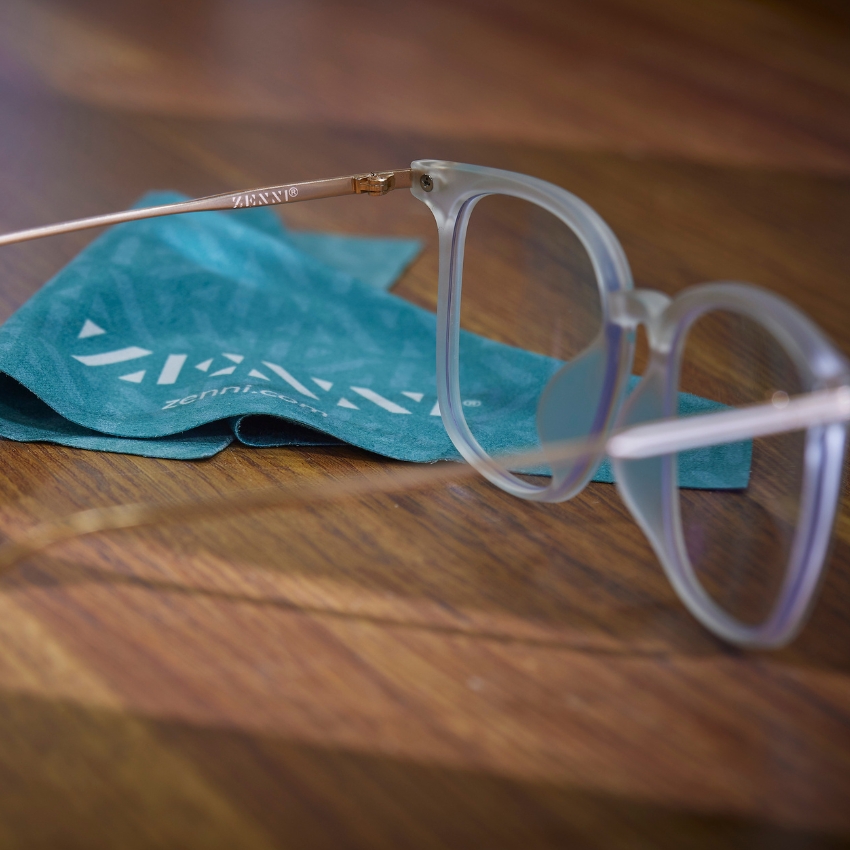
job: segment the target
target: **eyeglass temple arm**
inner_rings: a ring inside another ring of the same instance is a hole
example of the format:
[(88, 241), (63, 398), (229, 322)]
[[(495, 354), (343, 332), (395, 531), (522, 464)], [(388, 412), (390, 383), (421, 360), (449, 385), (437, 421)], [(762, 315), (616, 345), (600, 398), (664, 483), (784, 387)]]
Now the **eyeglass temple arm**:
[[(182, 522), (221, 515), (231, 517), (236, 513), (271, 507), (298, 507), (379, 492), (394, 492), (456, 479), (475, 474), (472, 466), (448, 462), (431, 466), (418, 466), (378, 478), (372, 475), (356, 476), (335, 482), (331, 488), (325, 483), (290, 486), (275, 486), (251, 492), (240, 492), (205, 500), (163, 505), (143, 503), (85, 510), (32, 527), (18, 539), (0, 544), (0, 576), (20, 560), (58, 542), (110, 530), (124, 529), (168, 522)], [(603, 434), (595, 438), (563, 442), (511, 457), (502, 456), (497, 460), (511, 468), (521, 469), (543, 462), (574, 460), (606, 449), (611, 458), (636, 459), (679, 452), (684, 450), (850, 420), (850, 386), (834, 388), (793, 398), (781, 410), (771, 403), (698, 416), (657, 421), (627, 428), (607, 439)]]
[(611, 436), (605, 447), (610, 457), (625, 459), (640, 459), (676, 453), (693, 449), (741, 441), (841, 422), (850, 421), (850, 386), (843, 385), (833, 389), (819, 390), (776, 402), (756, 405), (701, 415), (675, 418), (633, 426)]
[(234, 193), (221, 194), (188, 201), (97, 216), (0, 235), (0, 246), (87, 229), (162, 216), (194, 212), (237, 209), (285, 204), (318, 199), (358, 194), (381, 196), (394, 189), (411, 187), (412, 173), (410, 168), (273, 186)]

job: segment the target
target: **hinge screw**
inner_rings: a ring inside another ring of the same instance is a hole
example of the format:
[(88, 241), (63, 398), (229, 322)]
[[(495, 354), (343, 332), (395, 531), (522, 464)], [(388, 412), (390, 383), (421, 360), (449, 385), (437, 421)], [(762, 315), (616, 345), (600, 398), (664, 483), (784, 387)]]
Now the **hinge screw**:
[(427, 192), (432, 191), (434, 185), (431, 176), (426, 174), (420, 177), (420, 184), (423, 190)]

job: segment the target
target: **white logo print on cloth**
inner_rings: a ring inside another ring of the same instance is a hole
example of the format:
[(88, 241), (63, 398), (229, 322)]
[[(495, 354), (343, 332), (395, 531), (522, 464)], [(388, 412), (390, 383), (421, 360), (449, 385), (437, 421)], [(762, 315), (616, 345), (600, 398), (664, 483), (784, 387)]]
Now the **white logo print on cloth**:
[[(264, 361), (255, 365), (243, 364), (244, 355), (231, 352), (222, 352), (194, 364), (194, 368), (212, 377), (232, 376), (238, 369), (249, 369), (245, 377), (274, 384), (274, 380), (270, 374), (281, 380), (301, 396), (318, 402), (338, 396), (335, 406), (351, 410), (360, 410), (359, 406), (338, 392), (332, 393), (334, 382), (314, 376), (304, 376), (324, 393), (322, 398), (280, 364)], [(90, 354), (75, 354), (70, 356), (87, 367), (106, 367), (138, 360), (154, 355), (153, 351), (136, 346), (128, 346)], [(410, 415), (413, 411), (370, 388), (350, 385), (347, 389), (356, 395), (359, 403), (367, 402), (390, 414), (399, 415)], [(155, 380), (157, 385), (172, 385), (176, 383), (189, 357), (186, 353), (168, 353)], [(270, 390), (256, 389), (251, 385), (208, 390), (201, 394), (167, 401), (162, 410), (174, 408), (179, 404), (187, 404), (205, 396), (227, 391), (279, 395)], [(83, 339), (107, 334), (106, 330), (87, 318), (76, 338)], [(148, 370), (142, 369), (117, 376), (117, 380), (138, 384), (145, 382)], [(426, 395), (421, 391), (404, 390), (399, 394), (419, 405)], [(428, 415), (440, 417), (439, 404), (435, 401)], [(462, 403), (469, 407), (480, 407), (480, 401), (469, 399)], [(315, 412), (328, 415), (312, 407)]]

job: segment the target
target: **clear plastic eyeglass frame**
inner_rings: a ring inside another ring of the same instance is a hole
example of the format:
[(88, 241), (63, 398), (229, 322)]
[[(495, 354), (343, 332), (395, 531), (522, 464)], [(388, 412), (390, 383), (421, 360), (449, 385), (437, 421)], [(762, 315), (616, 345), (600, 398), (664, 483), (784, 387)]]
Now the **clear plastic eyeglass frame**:
[[(606, 453), (612, 460), (618, 490), (649, 540), (673, 586), (690, 612), (708, 629), (729, 642), (752, 647), (778, 647), (792, 640), (804, 623), (820, 583), (838, 503), (850, 407), (850, 365), (809, 319), (785, 300), (754, 286), (729, 282), (693, 286), (672, 300), (662, 293), (634, 289), (628, 262), (614, 233), (588, 205), (564, 189), (532, 177), (495, 169), (424, 159), (405, 169), (275, 186), (57, 224), (0, 236), (0, 246), (67, 232), (170, 214), (282, 204), (353, 194), (382, 195), (393, 189), (407, 188), (434, 213), (439, 235), (439, 279), (436, 356), (438, 401), (445, 428), (462, 457), (494, 484), (519, 498), (549, 502), (566, 500), (583, 490)], [(508, 471), (509, 461), (491, 456), (478, 444), (465, 418), (459, 387), (460, 312), (465, 237), (472, 210), (484, 196), (508, 195), (538, 205), (561, 221), (578, 237), (590, 258), (601, 298), (603, 324), (595, 341), (551, 378), (540, 399), (537, 414), (538, 434), (553, 474), (545, 486), (531, 484)], [(800, 510), (781, 589), (770, 614), (758, 626), (740, 622), (721, 608), (702, 587), (687, 553), (677, 492), (677, 452), (791, 431), (806, 431)], [(778, 341), (800, 373), (806, 391), (781, 406), (765, 404), (682, 419), (675, 418), (681, 360), (688, 330), (702, 316), (716, 309), (737, 313), (756, 321)], [(635, 330), (644, 325), (650, 346), (650, 363), (634, 391), (625, 399), (634, 354)], [(577, 396), (591, 405), (575, 405)]]

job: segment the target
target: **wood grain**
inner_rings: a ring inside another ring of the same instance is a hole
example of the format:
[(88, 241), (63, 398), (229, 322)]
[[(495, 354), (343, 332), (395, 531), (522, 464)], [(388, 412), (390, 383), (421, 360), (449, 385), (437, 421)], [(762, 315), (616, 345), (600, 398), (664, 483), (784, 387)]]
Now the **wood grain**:
[[(568, 505), (530, 505), (475, 481), (341, 503), (79, 540), (31, 559), (2, 581), (0, 603), (0, 845), (68, 847), (816, 847), (846, 845), (850, 832), (850, 523), (842, 515), (820, 602), (800, 639), (779, 653), (739, 653), (711, 638), (686, 614), (612, 486), (594, 485)], [(149, 188), (170, 187), (194, 194), (392, 166), (431, 156), (510, 168), (550, 180), (582, 196), (610, 223), (626, 249), (638, 284), (669, 292), (711, 279), (748, 279), (794, 300), (850, 354), (848, 32), (839, 15), (778, 3), (607, 0), (603, 3), (202, 3), (10, 2), (0, 8), (0, 228), (5, 230), (123, 208)], [(99, 504), (208, 495), (284, 481), (333, 482), (366, 469), (391, 474), (398, 465), (352, 449), (231, 449), (203, 463), (170, 462), (4, 442), (0, 444), (0, 529), (9, 536), (47, 516)], [(435, 237), (429, 212), (402, 192), (377, 200), (351, 197), (288, 209), (290, 226)], [(1, 252), (0, 317), (6, 318), (93, 237), (81, 233)], [(433, 258), (428, 253), (399, 284), (399, 293), (427, 306), (435, 303)]]

